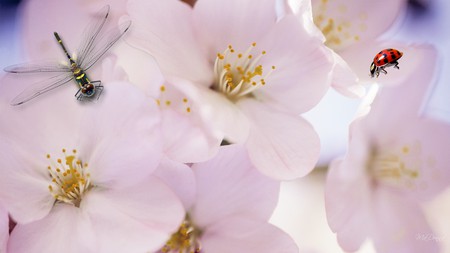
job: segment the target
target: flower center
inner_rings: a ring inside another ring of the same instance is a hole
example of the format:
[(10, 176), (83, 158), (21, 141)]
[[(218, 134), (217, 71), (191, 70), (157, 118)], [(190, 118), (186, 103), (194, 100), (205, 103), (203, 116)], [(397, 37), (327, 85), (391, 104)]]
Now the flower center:
[(433, 165), (432, 159), (430, 157), (426, 162), (422, 158), (420, 143), (413, 146), (405, 145), (397, 150), (373, 155), (370, 161), (369, 166), (371, 173), (375, 179), (388, 184), (407, 189), (422, 189), (427, 187), (426, 182), (421, 179), (421, 170), (424, 165), (432, 169)]
[(174, 233), (168, 241), (158, 253), (200, 253), (202, 252), (200, 243), (199, 238), (201, 235), (201, 231), (195, 227), (189, 217), (187, 216), (181, 225), (178, 231)]
[(51, 165), (47, 167), (51, 179), (51, 183), (48, 187), (50, 192), (57, 202), (62, 202), (74, 205), (74, 206), (79, 207), (83, 194), (94, 186), (90, 183), (90, 175), (87, 171), (88, 166), (87, 162), (83, 164), (81, 160), (76, 157), (77, 150), (73, 149), (71, 155), (67, 155), (65, 149), (61, 149), (64, 155), (64, 159), (58, 158), (55, 162), (48, 153), (46, 158), (50, 160)]
[(321, 0), (320, 3), (314, 4), (313, 7), (314, 22), (320, 29), (326, 38), (326, 45), (335, 49), (353, 42), (356, 42), (360, 40), (360, 35), (364, 34), (367, 30), (367, 12), (361, 12), (357, 15), (350, 15), (348, 11), (349, 7), (343, 3), (336, 3), (340, 1)]
[(253, 91), (266, 84), (265, 80), (272, 72), (275, 68), (275, 66), (271, 66), (270, 72), (264, 73), (263, 66), (259, 62), (262, 56), (266, 55), (266, 51), (262, 51), (256, 58), (252, 53), (257, 43), (253, 43), (244, 53), (237, 53), (230, 44), (223, 53), (218, 53), (215, 62), (214, 70), (216, 82), (212, 88), (226, 95), (230, 100), (235, 101), (244, 96), (250, 95)]

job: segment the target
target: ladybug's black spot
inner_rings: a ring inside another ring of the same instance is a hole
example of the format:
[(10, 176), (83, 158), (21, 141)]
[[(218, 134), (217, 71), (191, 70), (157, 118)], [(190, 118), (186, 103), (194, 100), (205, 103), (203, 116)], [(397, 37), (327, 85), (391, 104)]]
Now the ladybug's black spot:
[(384, 59), (383, 60), (384, 64), (387, 64), (388, 63), (388, 59), (386, 58)]
[(394, 49), (391, 48), (387, 49), (387, 51), (394, 51), (392, 50)]

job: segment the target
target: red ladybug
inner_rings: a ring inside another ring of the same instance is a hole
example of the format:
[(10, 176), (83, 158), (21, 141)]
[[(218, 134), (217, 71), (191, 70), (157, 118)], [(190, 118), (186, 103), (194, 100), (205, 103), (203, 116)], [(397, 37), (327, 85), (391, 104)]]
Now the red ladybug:
[(370, 70), (370, 74), (372, 78), (376, 75), (377, 79), (381, 71), (385, 74), (387, 74), (387, 72), (384, 68), (392, 66), (395, 68), (399, 69), (398, 64), (398, 60), (402, 57), (403, 53), (395, 49), (389, 48), (390, 49), (385, 49), (379, 52), (374, 58), (373, 62), (371, 63)]

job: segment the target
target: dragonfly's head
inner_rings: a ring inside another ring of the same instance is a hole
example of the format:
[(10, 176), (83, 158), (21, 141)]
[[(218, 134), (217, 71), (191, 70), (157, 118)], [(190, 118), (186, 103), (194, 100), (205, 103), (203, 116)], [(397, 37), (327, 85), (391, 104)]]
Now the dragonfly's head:
[(91, 83), (87, 83), (89, 84), (85, 84), (81, 89), (81, 93), (86, 97), (90, 97), (94, 95), (95, 91), (95, 86)]

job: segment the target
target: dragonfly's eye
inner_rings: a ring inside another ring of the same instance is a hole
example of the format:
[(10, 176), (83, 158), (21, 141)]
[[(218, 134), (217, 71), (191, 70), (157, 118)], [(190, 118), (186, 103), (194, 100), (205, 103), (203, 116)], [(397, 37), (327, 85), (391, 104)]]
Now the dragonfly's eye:
[(89, 97), (93, 95), (95, 91), (95, 87), (94, 85), (89, 83), (90, 84), (87, 84), (83, 87), (81, 91), (84, 95)]

